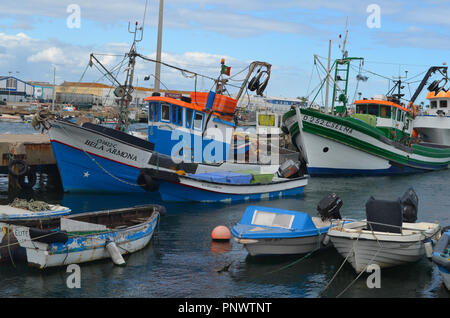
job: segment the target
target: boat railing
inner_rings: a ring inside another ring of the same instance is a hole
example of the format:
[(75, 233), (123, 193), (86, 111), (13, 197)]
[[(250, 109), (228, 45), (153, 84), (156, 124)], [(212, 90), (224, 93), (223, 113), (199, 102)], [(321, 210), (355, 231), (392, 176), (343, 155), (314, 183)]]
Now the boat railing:
[[(374, 231), (370, 226), (370, 224), (380, 225), (388, 227), (396, 228), (400, 229), (400, 233), (389, 233), (394, 234), (402, 236), (406, 235), (415, 234), (414, 232), (422, 234), (426, 238), (434, 236), (434, 230), (431, 236), (426, 235), (431, 229), (427, 228), (421, 229), (417, 227), (410, 227), (402, 225), (401, 226), (397, 225), (390, 224), (378, 222), (364, 220), (346, 219), (337, 219), (335, 220), (331, 220), (331, 224), (330, 229), (334, 227), (337, 230), (342, 232), (344, 229), (357, 232), (362, 231), (367, 231), (371, 232), (375, 237), (375, 232), (380, 233), (379, 231)], [(350, 223), (347, 221), (354, 222), (360, 222), (364, 223), (369, 226), (361, 229), (353, 228), (344, 228), (345, 222)], [(405, 230), (413, 232), (413, 233), (406, 233)], [(332, 225), (335, 223), (336, 221), (336, 225)]]

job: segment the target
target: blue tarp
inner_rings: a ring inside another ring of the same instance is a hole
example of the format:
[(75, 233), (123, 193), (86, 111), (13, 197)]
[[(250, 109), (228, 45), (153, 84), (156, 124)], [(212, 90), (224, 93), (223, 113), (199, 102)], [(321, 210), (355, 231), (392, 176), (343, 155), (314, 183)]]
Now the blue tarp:
[[(320, 234), (328, 232), (329, 228), (330, 227), (316, 228), (309, 214), (302, 212), (292, 211), (273, 208), (269, 207), (253, 206), (248, 206), (245, 212), (239, 223), (234, 226), (231, 231), (234, 236), (240, 238), (256, 239), (275, 238), (288, 238), (312, 236), (316, 236)], [(254, 215), (257, 211), (273, 213), (285, 218), (290, 216), (294, 216), (291, 226), (289, 228), (272, 225), (273, 226), (255, 224), (251, 222), (254, 221)]]
[(246, 174), (230, 172), (209, 172), (211, 173), (189, 174), (188, 176), (194, 179), (220, 183), (241, 184), (250, 184), (253, 176), (250, 174)]

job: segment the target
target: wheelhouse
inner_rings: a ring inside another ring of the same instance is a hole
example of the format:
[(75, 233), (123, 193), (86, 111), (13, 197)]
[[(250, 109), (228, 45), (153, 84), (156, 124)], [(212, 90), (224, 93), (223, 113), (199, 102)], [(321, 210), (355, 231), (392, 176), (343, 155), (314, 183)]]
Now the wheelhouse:
[[(155, 143), (155, 151), (171, 156), (180, 156), (184, 153), (182, 149), (186, 147), (190, 149), (190, 153), (198, 153), (202, 154), (205, 147), (213, 141), (219, 147), (223, 148), (222, 154), (213, 161), (221, 162), (227, 160), (232, 133), (228, 133), (227, 129), (234, 129), (235, 125), (233, 121), (234, 113), (237, 103), (235, 99), (213, 93), (191, 93), (191, 97), (180, 100), (175, 98), (159, 96), (152, 96), (145, 99), (148, 103), (148, 141)], [(195, 161), (200, 163), (204, 158), (200, 160), (201, 155), (197, 155)], [(189, 142), (180, 148), (180, 141)], [(217, 130), (210, 130), (214, 136), (208, 134), (210, 127)]]
[(387, 136), (394, 139), (398, 139), (405, 135), (410, 135), (412, 131), (412, 121), (413, 119), (409, 110), (402, 106), (393, 102), (382, 100), (360, 100), (355, 102), (355, 113), (352, 117), (363, 120), (370, 125), (386, 132)]
[(450, 106), (450, 92), (442, 91), (441, 91), (437, 94), (434, 92), (429, 92), (426, 97), (429, 101), (430, 99), (430, 104), (427, 112), (429, 116), (430, 115), (434, 115), (449, 116)]

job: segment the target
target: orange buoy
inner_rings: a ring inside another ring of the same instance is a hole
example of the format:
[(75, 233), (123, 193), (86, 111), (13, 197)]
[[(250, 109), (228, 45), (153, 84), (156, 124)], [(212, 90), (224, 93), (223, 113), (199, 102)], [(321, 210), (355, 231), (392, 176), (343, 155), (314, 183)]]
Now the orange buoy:
[(231, 232), (229, 230), (226, 226), (218, 226), (214, 228), (211, 235), (213, 240), (230, 240), (231, 236)]

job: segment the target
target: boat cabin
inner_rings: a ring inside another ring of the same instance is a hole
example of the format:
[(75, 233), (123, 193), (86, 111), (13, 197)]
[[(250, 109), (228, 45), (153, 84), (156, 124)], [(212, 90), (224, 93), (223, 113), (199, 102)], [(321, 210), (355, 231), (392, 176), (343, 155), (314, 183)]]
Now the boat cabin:
[(447, 92), (442, 90), (437, 94), (433, 91), (428, 93), (426, 97), (429, 101), (430, 99), (430, 104), (428, 109), (427, 114), (430, 115), (449, 116), (450, 104), (450, 92)]
[(362, 99), (354, 102), (356, 107), (355, 112), (352, 117), (363, 121), (373, 127), (380, 129), (385, 132), (387, 137), (395, 140), (399, 140), (405, 135), (411, 136), (412, 130), (412, 121), (413, 119), (408, 109), (400, 105), (390, 101), (378, 99)]
[(190, 98), (177, 99), (172, 97), (152, 96), (145, 99), (148, 103), (148, 141), (155, 143), (155, 151), (180, 159), (186, 162), (222, 162), (227, 160), (235, 124), (233, 120), (234, 113), (237, 103), (236, 99), (213, 93), (196, 93), (192, 92)]

